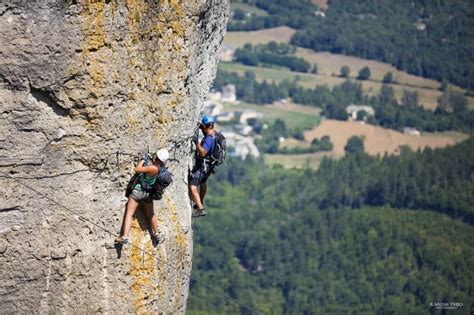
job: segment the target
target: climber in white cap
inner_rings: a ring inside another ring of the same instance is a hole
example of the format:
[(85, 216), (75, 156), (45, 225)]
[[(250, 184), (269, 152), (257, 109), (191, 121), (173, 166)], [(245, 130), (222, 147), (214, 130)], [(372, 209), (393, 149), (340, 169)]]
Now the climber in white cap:
[(165, 164), (169, 157), (169, 152), (165, 149), (160, 149), (152, 156), (147, 153), (135, 168), (135, 174), (130, 181), (126, 193), (128, 199), (125, 212), (120, 236), (115, 238), (115, 242), (119, 244), (127, 244), (132, 223), (132, 219), (136, 212), (139, 205), (141, 205), (150, 221), (151, 225), (153, 247), (165, 240), (158, 236), (158, 221), (153, 209), (153, 200), (161, 199), (164, 189), (172, 182), (171, 173), (167, 171)]

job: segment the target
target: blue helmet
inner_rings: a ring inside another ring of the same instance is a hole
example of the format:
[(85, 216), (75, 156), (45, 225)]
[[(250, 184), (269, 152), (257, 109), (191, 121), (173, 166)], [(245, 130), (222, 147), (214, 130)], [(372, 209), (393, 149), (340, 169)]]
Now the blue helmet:
[(213, 116), (210, 116), (206, 115), (202, 118), (201, 122), (202, 124), (207, 125), (215, 122), (215, 120)]

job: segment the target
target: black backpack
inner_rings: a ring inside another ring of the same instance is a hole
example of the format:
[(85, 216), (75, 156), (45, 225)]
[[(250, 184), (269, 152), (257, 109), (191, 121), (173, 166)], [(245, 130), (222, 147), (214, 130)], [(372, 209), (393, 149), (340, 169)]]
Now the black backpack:
[(217, 131), (215, 131), (214, 140), (215, 138), (215, 144), (212, 153), (208, 156), (210, 161), (211, 165), (217, 166), (220, 165), (225, 162), (226, 154), (226, 139), (223, 134)]
[(168, 171), (166, 167), (162, 167), (161, 166), (160, 171), (154, 184), (150, 192), (150, 197), (154, 200), (158, 200), (162, 199), (165, 188), (166, 188), (171, 184), (173, 180), (172, 177), (172, 173)]

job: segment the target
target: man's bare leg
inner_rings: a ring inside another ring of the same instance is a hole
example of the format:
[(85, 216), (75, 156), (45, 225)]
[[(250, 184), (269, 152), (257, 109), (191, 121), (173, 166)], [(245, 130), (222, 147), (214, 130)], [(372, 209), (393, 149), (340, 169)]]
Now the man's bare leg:
[[(206, 183), (202, 183), (200, 186), (199, 193), (201, 202), (201, 206), (203, 206), (204, 200), (207, 190), (207, 185)], [(198, 208), (200, 209), (203, 207)]]
[(198, 209), (202, 209), (203, 207), (200, 196), (197, 186), (191, 185), (189, 187), (189, 193), (190, 197), (195, 204)]

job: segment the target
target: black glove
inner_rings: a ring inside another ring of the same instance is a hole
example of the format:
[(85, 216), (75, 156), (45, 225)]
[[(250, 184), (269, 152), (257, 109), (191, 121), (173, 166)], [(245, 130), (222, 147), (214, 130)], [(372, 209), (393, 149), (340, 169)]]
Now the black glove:
[(197, 134), (194, 134), (192, 138), (193, 143), (197, 144), (199, 142), (199, 138)]
[(144, 162), (144, 165), (148, 166), (150, 163), (151, 165), (152, 157), (149, 153), (146, 153), (143, 158)]

